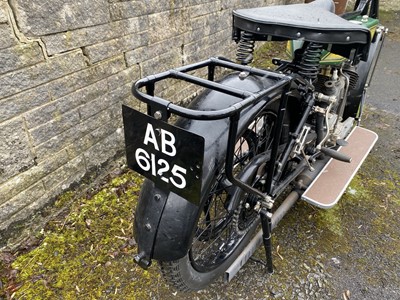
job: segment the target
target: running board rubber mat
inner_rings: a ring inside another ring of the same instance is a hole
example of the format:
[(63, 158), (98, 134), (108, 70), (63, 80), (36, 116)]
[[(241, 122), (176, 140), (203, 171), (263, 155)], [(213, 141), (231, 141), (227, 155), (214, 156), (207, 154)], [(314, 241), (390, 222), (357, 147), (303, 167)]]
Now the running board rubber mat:
[(311, 184), (302, 195), (302, 199), (318, 207), (326, 209), (333, 207), (339, 200), (374, 145), (378, 138), (378, 135), (374, 132), (367, 129), (356, 126), (350, 133), (346, 139), (349, 145), (339, 148), (338, 151), (352, 158), (351, 163), (342, 162), (331, 158)]

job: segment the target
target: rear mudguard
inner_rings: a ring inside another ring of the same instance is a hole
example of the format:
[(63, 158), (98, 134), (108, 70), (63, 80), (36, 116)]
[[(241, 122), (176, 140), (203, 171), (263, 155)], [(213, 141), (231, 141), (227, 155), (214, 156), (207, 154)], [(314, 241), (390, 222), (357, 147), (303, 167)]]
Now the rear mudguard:
[[(207, 198), (218, 169), (223, 165), (226, 156), (229, 125), (229, 119), (210, 121), (199, 121), (180, 118), (175, 125), (205, 137), (205, 143), (202, 184), (201, 204), (198, 206), (172, 192), (156, 187), (153, 182), (146, 180), (142, 188), (135, 214), (135, 235), (138, 246), (138, 254), (135, 260), (143, 267), (147, 267), (152, 259), (167, 261), (175, 260), (181, 258), (187, 254), (198, 216), (201, 212), (201, 208)], [(190, 105), (191, 109), (204, 110), (216, 110), (225, 108), (239, 101), (240, 99), (211, 90), (207, 90), (196, 98)], [(239, 78), (238, 73), (227, 75), (221, 82), (226, 85), (239, 87), (253, 93), (274, 85), (275, 81), (266, 78), (251, 76), (244, 78)], [(253, 106), (242, 111), (239, 123), (239, 134), (247, 128), (248, 124), (267, 103), (278, 100), (282, 90), (277, 90), (275, 95), (268, 99), (264, 99)]]

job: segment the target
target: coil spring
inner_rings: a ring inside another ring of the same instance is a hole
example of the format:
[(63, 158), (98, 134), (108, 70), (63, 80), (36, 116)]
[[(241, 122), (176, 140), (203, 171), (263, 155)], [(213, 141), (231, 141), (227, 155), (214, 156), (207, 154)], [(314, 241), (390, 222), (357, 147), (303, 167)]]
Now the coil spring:
[(299, 74), (313, 81), (317, 78), (319, 71), (319, 64), (321, 57), (322, 47), (324, 47), (320, 44), (316, 43), (310, 43), (306, 48), (302, 57), (299, 68)]
[(252, 62), (253, 58), (253, 54), (255, 46), (255, 42), (253, 36), (253, 34), (243, 31), (241, 34), (241, 36), (237, 46), (236, 57), (237, 61), (241, 63), (242, 64), (246, 65)]

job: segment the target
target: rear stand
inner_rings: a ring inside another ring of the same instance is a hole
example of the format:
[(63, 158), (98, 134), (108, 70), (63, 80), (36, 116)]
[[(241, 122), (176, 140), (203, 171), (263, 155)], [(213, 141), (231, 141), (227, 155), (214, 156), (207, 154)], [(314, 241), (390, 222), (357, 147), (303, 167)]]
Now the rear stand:
[(268, 211), (264, 209), (261, 209), (260, 211), (261, 225), (262, 227), (263, 243), (266, 255), (266, 265), (268, 273), (272, 274), (274, 272), (273, 268), (272, 255), (272, 221), (271, 223), (272, 214)]

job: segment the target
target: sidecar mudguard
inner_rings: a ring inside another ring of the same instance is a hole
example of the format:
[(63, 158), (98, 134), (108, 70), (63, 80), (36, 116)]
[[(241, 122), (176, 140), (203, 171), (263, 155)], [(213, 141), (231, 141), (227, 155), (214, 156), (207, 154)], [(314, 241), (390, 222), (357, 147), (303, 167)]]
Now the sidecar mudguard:
[[(179, 259), (185, 256), (189, 249), (198, 217), (214, 181), (217, 169), (223, 165), (225, 160), (229, 127), (229, 119), (206, 121), (200, 121), (180, 118), (175, 125), (204, 137), (205, 143), (201, 198), (200, 206), (191, 203), (190, 199), (185, 199), (172, 192), (156, 187), (153, 182), (146, 180), (142, 188), (135, 214), (135, 235), (138, 246), (138, 254), (134, 259), (143, 267), (149, 266), (152, 259), (167, 261)], [(232, 96), (211, 90), (207, 90), (194, 99), (190, 105), (192, 109), (209, 111), (225, 108), (241, 100)], [(251, 75), (241, 79), (236, 72), (224, 78), (221, 83), (231, 86), (238, 86), (242, 89), (253, 93), (274, 85), (275, 80)], [(262, 100), (241, 112), (238, 132), (239, 134), (247, 128), (250, 121), (267, 103), (278, 101), (282, 91), (280, 88), (270, 97)]]
[(380, 29), (375, 32), (375, 35), (370, 46), (368, 57), (367, 61), (360, 61), (357, 67), (356, 71), (358, 75), (358, 79), (355, 88), (350, 90), (349, 93), (346, 104), (343, 117), (344, 120), (349, 117), (353, 117), (355, 118), (359, 117), (362, 109), (366, 89), (369, 87), (374, 71), (376, 65), (382, 48), (386, 32)]

